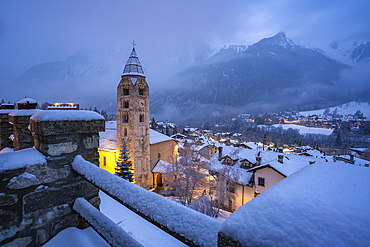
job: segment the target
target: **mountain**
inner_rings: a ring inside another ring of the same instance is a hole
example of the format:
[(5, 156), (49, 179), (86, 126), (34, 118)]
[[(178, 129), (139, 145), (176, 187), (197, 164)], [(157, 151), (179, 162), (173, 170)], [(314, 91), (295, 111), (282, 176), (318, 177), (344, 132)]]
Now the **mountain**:
[[(131, 51), (132, 47), (119, 47), (114, 49), (81, 50), (69, 56), (64, 61), (47, 62), (35, 65), (26, 70), (23, 74), (8, 84), (9, 97), (13, 96), (15, 101), (26, 95), (39, 100), (40, 103), (44, 101), (53, 102), (69, 102), (80, 103), (84, 108), (95, 107), (107, 110), (112, 113), (116, 113), (116, 88), (119, 82), (121, 74)], [(173, 75), (190, 66), (203, 62), (215, 53), (215, 50), (203, 41), (194, 41), (190, 45), (184, 46), (179, 45), (166, 49), (160, 46), (150, 52), (145, 52), (145, 47), (138, 49), (139, 57), (143, 64), (145, 74), (150, 76), (150, 82), (151, 90), (156, 89)]]
[(360, 37), (352, 38), (344, 40), (334, 41), (330, 42), (327, 47), (324, 48), (323, 54), (331, 58), (342, 62), (343, 63), (354, 66), (359, 63), (366, 62), (370, 62), (370, 38), (366, 37)]
[(351, 79), (352, 67), (330, 58), (318, 49), (310, 49), (297, 45), (291, 40), (286, 37), (285, 33), (281, 32), (274, 36), (263, 39), (243, 50), (238, 51), (232, 47), (222, 49), (202, 64), (185, 70), (177, 75), (177, 80), (182, 86), (176, 89), (165, 91), (151, 95), (151, 113), (157, 115), (161, 118), (175, 118), (183, 120), (205, 118), (245, 112), (270, 111), (292, 108), (299, 110), (319, 109), (352, 101), (368, 100), (370, 88), (357, 87)]

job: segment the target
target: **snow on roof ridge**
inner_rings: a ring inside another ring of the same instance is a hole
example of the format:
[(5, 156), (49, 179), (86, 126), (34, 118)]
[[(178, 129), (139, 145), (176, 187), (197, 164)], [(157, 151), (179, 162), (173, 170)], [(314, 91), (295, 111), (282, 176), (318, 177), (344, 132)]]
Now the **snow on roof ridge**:
[(152, 129), (150, 129), (150, 144), (155, 144), (168, 141), (174, 140), (174, 139), (168, 136), (156, 131)]
[(37, 101), (31, 98), (25, 98), (17, 102), (18, 103), (23, 104), (29, 102), (30, 103), (34, 103), (32, 104), (37, 103)]
[(18, 110), (14, 110), (8, 114), (10, 115), (8, 116), (31, 116), (41, 111), (42, 111), (44, 110), (36, 109), (22, 109)]
[(97, 113), (93, 111), (77, 110), (55, 110), (49, 111), (45, 110), (47, 111), (42, 111), (35, 114), (30, 119), (37, 122), (42, 121), (83, 121), (100, 120), (104, 120), (104, 117)]

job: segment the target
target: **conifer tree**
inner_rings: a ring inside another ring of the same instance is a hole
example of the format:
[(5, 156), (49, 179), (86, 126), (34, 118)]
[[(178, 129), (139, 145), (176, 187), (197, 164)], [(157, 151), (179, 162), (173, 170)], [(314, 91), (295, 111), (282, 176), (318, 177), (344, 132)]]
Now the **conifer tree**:
[(122, 144), (122, 145), (117, 163), (116, 162), (115, 175), (116, 175), (131, 182), (133, 181), (133, 174), (130, 170), (132, 167), (132, 163), (129, 159), (129, 153), (125, 142), (123, 139)]

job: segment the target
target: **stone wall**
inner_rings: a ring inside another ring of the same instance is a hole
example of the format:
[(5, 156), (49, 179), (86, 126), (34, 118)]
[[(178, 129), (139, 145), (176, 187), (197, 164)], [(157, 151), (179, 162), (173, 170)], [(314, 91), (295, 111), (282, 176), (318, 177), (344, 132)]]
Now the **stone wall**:
[(13, 142), (9, 138), (10, 135), (13, 134), (13, 127), (9, 122), (8, 115), (12, 110), (0, 110), (0, 150), (1, 150), (6, 147), (13, 148)]
[(27, 111), (31, 112), (29, 114), (19, 115), (15, 115), (9, 114), (9, 120), (13, 125), (13, 134), (14, 138), (13, 141), (14, 149), (15, 151), (27, 148), (33, 147), (34, 145), (34, 139), (30, 130), (29, 131), (30, 118), (34, 112), (34, 110), (20, 110), (23, 111)]
[[(0, 184), (0, 246), (41, 246), (63, 229), (73, 226), (82, 226), (85, 224), (72, 209), (73, 202), (78, 197), (83, 197), (96, 207), (100, 205), (100, 200), (97, 189), (71, 170), (71, 161), (78, 153), (91, 162), (98, 163), (98, 132), (104, 130), (104, 120), (79, 121), (31, 121), (31, 129), (35, 134), (35, 148), (46, 157), (47, 162), (21, 168), (2, 170)], [(22, 155), (21, 151), (9, 153), (0, 155)], [(20, 160), (27, 158), (19, 156)]]

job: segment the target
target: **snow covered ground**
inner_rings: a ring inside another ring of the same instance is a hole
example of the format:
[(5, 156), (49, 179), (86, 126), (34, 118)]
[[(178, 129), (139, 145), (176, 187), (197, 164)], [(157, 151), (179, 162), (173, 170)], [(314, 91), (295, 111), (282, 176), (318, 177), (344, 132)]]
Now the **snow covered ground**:
[[(187, 246), (166, 233), (122, 205), (101, 191), (99, 195), (101, 199), (100, 211), (117, 224), (136, 240), (144, 246), (151, 247), (157, 246), (166, 247)], [(44, 247), (91, 247), (110, 246), (91, 228), (89, 228), (82, 230), (72, 227), (62, 231), (45, 245)]]
[(288, 129), (290, 128), (299, 130), (300, 134), (319, 134), (328, 135), (332, 134), (332, 129), (321, 128), (317, 128), (309, 127), (293, 124), (275, 124), (272, 126), (277, 127), (281, 126), (284, 129)]
[[(357, 110), (359, 110), (363, 113), (364, 117), (370, 117), (370, 107), (369, 103), (365, 102), (360, 102), (362, 103), (356, 102), (351, 102), (335, 107), (333, 107), (329, 108), (331, 114), (337, 107), (337, 114), (343, 115), (354, 114), (355, 114)], [(316, 110), (300, 112), (300, 114), (304, 116), (315, 115), (321, 115), (324, 113), (325, 109), (318, 109), (320, 110)]]

